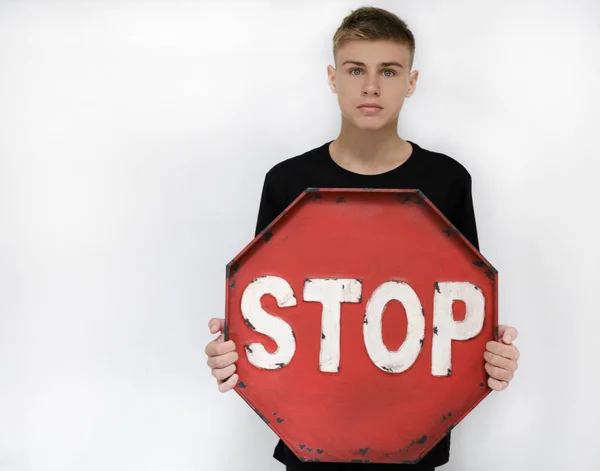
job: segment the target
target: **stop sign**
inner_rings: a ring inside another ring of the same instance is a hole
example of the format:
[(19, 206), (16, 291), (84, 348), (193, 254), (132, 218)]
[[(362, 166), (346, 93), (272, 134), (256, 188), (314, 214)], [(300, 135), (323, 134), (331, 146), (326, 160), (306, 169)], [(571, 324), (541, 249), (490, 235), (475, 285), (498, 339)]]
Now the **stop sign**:
[(394, 463), (416, 463), (489, 393), (483, 355), (488, 341), (496, 339), (498, 272), (420, 190), (308, 189), (227, 265), (226, 336), (236, 342), (240, 355), (237, 365), (240, 380), (235, 390), (302, 461)]

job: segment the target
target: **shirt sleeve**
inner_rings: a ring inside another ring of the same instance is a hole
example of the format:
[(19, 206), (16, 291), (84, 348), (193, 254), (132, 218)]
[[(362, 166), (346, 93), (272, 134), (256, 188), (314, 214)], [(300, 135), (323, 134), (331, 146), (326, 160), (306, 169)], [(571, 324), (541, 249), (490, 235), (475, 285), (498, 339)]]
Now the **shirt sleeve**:
[(256, 225), (255, 236), (264, 230), (285, 208), (281, 206), (275, 194), (272, 181), (269, 173), (267, 173), (264, 180)]
[(454, 217), (452, 222), (456, 227), (475, 248), (480, 249), (477, 230), (477, 226), (474, 209), (472, 194), (472, 180), (471, 175), (467, 172), (467, 177), (461, 185), (459, 190), (459, 194), (454, 212)]

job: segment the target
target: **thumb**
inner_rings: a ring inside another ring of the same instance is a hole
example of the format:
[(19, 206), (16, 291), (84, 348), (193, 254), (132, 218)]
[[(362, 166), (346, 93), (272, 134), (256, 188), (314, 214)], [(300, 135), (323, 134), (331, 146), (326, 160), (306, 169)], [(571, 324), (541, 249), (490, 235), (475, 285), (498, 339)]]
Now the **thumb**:
[(212, 318), (209, 322), (208, 324), (211, 335), (212, 334), (219, 332), (223, 333), (225, 328), (225, 319), (223, 318)]
[(498, 337), (503, 343), (507, 344), (511, 344), (518, 337), (518, 333), (517, 329), (511, 326), (499, 325), (498, 328)]

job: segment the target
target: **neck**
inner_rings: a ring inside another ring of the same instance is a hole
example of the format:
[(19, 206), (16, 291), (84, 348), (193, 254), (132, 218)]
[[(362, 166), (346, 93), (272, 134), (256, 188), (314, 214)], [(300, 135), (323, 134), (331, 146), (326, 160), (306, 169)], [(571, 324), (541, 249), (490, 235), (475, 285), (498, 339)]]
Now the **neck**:
[(343, 167), (362, 173), (374, 173), (387, 170), (400, 164), (407, 159), (412, 149), (410, 145), (397, 134), (397, 119), (385, 127), (375, 130), (368, 130), (358, 128), (342, 117), (342, 125), (340, 133), (336, 140), (330, 146), (330, 152), (333, 159)]

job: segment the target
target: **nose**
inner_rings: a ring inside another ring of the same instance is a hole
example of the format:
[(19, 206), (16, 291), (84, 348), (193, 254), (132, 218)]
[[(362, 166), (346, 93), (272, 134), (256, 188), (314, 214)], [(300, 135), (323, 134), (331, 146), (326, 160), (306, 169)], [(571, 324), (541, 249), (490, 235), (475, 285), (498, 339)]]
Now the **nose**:
[(380, 92), (380, 88), (379, 81), (377, 74), (365, 74), (365, 78), (362, 89), (362, 94), (365, 96), (379, 96)]

